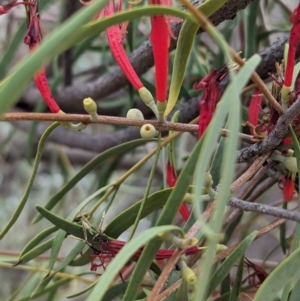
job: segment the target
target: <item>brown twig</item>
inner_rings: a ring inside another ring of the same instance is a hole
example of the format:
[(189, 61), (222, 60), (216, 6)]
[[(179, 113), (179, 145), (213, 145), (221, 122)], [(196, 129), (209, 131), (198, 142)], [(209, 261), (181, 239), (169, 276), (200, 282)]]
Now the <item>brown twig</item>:
[[(40, 113), (6, 113), (1, 116), (0, 120), (3, 121), (28, 121), (32, 120), (45, 121), (72, 122), (77, 123), (81, 122), (87, 124), (97, 123), (98, 124), (123, 125), (124, 126), (135, 126), (139, 127), (147, 123), (154, 125), (157, 130), (161, 132), (170, 130), (184, 132), (189, 132), (198, 133), (198, 125), (181, 123), (167, 122), (162, 123), (157, 121), (151, 120), (140, 120), (130, 119), (122, 117), (117, 117), (98, 115), (97, 121), (91, 121), (90, 116), (81, 114), (62, 114)], [(241, 140), (247, 143), (253, 143), (252, 136), (240, 133)], [(229, 131), (222, 128), (221, 135), (226, 137), (229, 135)]]
[(253, 177), (253, 175), (257, 173), (258, 169), (259, 170), (270, 155), (270, 153), (267, 153), (262, 156), (256, 159), (254, 162), (245, 173), (234, 182), (231, 186), (231, 193), (233, 193), (241, 186), (246, 182)]
[(268, 205), (256, 203), (252, 203), (242, 200), (235, 198), (230, 198), (229, 203), (230, 206), (237, 208), (244, 211), (258, 212), (263, 214), (270, 215), (276, 217), (284, 218), (287, 220), (295, 221), (299, 223), (300, 223), (300, 213), (293, 211), (288, 210), (274, 207)]

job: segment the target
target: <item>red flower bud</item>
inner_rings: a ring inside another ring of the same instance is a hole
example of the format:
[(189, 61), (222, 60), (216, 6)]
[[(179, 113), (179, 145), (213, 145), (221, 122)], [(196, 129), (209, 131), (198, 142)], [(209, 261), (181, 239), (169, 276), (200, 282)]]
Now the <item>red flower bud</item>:
[(289, 46), (287, 63), (285, 76), (284, 85), (284, 86), (289, 87), (290, 87), (292, 83), (293, 73), (295, 62), (295, 56), (297, 47), (300, 40), (300, 3), (298, 6), (293, 12), (290, 18), (290, 19), (293, 24), (291, 29), (290, 34)]
[(294, 188), (294, 179), (291, 177), (287, 177), (284, 179), (283, 186), (283, 197), (285, 202), (288, 202), (292, 200), (294, 193), (295, 189)]
[[(177, 179), (177, 177), (175, 173), (174, 169), (170, 162), (168, 162), (167, 165), (166, 170), (167, 168), (167, 178), (168, 186), (170, 187), (174, 187)], [(180, 207), (179, 211), (183, 219), (186, 221), (189, 219), (190, 214), (188, 209), (186, 203), (183, 202)]]
[[(251, 125), (255, 126), (258, 124), (258, 120), (260, 108), (261, 103), (263, 99), (263, 96), (258, 88), (255, 89), (250, 101), (248, 113), (248, 118)], [(254, 135), (254, 129), (250, 127), (250, 131), (251, 135)]]

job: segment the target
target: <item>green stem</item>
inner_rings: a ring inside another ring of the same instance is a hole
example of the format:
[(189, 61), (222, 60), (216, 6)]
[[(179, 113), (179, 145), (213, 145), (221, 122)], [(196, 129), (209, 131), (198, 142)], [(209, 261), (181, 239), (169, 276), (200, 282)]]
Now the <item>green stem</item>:
[(33, 170), (26, 188), (25, 192), (21, 201), (7, 224), (0, 234), (0, 238), (1, 240), (14, 224), (20, 215), (27, 201), (36, 175), (43, 151), (44, 146), (46, 141), (48, 137), (55, 128), (59, 126), (59, 122), (55, 122), (48, 127), (40, 139), (38, 146), (37, 152), (34, 163), (33, 168)]
[(128, 240), (131, 240), (137, 228), (139, 222), (141, 218), (142, 213), (149, 194), (152, 182), (156, 169), (160, 153), (161, 147), (161, 133), (158, 137), (156, 152), (155, 157), (150, 173), (147, 184), (144, 196), (141, 203), (139, 210), (134, 223), (133, 226), (131, 233)]

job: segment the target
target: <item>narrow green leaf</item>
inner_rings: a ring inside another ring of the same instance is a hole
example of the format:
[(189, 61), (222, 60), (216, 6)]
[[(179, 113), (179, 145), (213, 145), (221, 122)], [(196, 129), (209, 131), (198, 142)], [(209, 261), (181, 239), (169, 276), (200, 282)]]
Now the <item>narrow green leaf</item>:
[[(186, 20), (183, 24), (178, 38), (177, 47), (175, 54), (169, 95), (167, 103), (167, 107), (165, 113), (166, 117), (172, 110), (177, 102), (180, 91), (183, 81), (186, 69), (187, 64), (192, 48), (196, 34), (199, 28), (199, 25), (190, 20)], [(225, 4), (228, 0), (209, 0), (200, 4), (197, 9), (203, 13), (207, 18)]]
[[(83, 167), (71, 180), (67, 183), (53, 196), (51, 198), (48, 202), (45, 207), (46, 209), (51, 210), (62, 198), (69, 191), (82, 179), (90, 172), (108, 159), (114, 156), (119, 156), (124, 153), (125, 153), (129, 150), (139, 146), (146, 143), (149, 140), (142, 139), (139, 139), (124, 143), (109, 149), (105, 151), (98, 155)], [(40, 215), (38, 215), (34, 218), (33, 223), (37, 223), (43, 217)]]
[[(34, 295), (44, 291), (47, 286), (56, 274), (58, 272), (64, 268), (81, 252), (85, 245), (85, 242), (78, 242), (75, 247), (73, 247), (68, 255), (64, 258), (62, 262), (60, 262), (57, 268), (50, 274), (50, 270), (48, 275), (46, 275), (35, 290), (32, 295)], [(55, 240), (54, 240), (53, 245), (54, 247), (54, 244)]]
[(97, 280), (82, 290), (73, 294), (67, 296), (67, 298), (73, 298), (81, 295), (89, 291), (93, 288), (94, 288), (97, 282)]
[(222, 164), (222, 160), (225, 148), (225, 139), (227, 138), (221, 137), (217, 150), (215, 153), (210, 169), (210, 173), (212, 177), (213, 181), (213, 185), (214, 189), (219, 183), (220, 179), (220, 172)]
[[(280, 232), (280, 242), (281, 248), (283, 252), (283, 254), (286, 254), (286, 223), (284, 223), (279, 226)], [(283, 202), (283, 206), (282, 204), (283, 209), (287, 209), (287, 202)]]
[(187, 301), (189, 300), (188, 295), (188, 284), (183, 278), (180, 286), (177, 291), (173, 300), (176, 301)]
[(159, 134), (157, 144), (155, 156), (154, 161), (151, 168), (143, 198), (141, 201), (138, 212), (136, 214), (134, 223), (132, 227), (132, 230), (129, 236), (128, 240), (131, 240), (138, 226), (139, 222), (142, 218), (144, 209), (148, 200), (149, 193), (151, 188), (152, 181), (156, 171), (157, 165), (159, 159), (161, 147), (161, 134)]
[(256, 17), (258, 12), (260, 0), (255, 0), (246, 7), (246, 8), (243, 12), (244, 16), (243, 20), (244, 22), (245, 44), (245, 58), (249, 58), (257, 52), (256, 35)]
[(253, 301), (269, 300), (271, 301), (276, 299), (280, 290), (284, 288), (284, 286), (290, 282), (292, 283), (292, 287), (300, 278), (300, 271), (299, 267), (300, 255), (300, 248), (299, 248), (290, 255), (290, 256), (282, 261), (269, 275), (263, 283), (262, 283), (254, 297)]
[(211, 278), (207, 292), (208, 297), (214, 290), (225, 278), (230, 272), (235, 263), (240, 260), (240, 259), (251, 244), (259, 232), (255, 231), (254, 231), (243, 240), (239, 245), (224, 261), (216, 271)]
[(291, 292), (289, 301), (297, 301), (299, 300), (300, 292), (300, 281), (299, 279), (293, 288)]
[[(139, 201), (119, 214), (109, 223), (104, 231), (105, 234), (113, 238), (117, 238), (133, 224), (136, 216), (139, 210), (142, 201)], [(141, 218), (143, 218), (147, 216), (153, 212), (164, 206), (169, 196), (173, 189), (166, 189), (154, 193), (148, 196), (147, 201), (144, 208), (142, 213)]]
[(220, 286), (220, 295), (222, 295), (228, 292), (230, 292), (231, 288), (231, 285), (230, 272), (224, 279), (221, 283)]
[(37, 152), (34, 163), (32, 173), (29, 179), (24, 195), (17, 208), (8, 222), (0, 234), (0, 241), (14, 224), (17, 220), (21, 213), (26, 203), (30, 193), (34, 180), (38, 170), (38, 168), (41, 158), (44, 146), (48, 137), (55, 128), (59, 126), (59, 122), (54, 123), (48, 127), (40, 139), (38, 146)]
[(228, 301), (239, 301), (238, 297), (240, 292), (242, 281), (243, 274), (244, 256), (242, 256), (240, 260), (233, 287), (232, 288)]
[(54, 238), (51, 238), (40, 244), (33, 247), (25, 253), (20, 256), (18, 264), (20, 263), (24, 263), (28, 262), (33, 259), (35, 259), (35, 258), (49, 250), (52, 247)]
[(103, 301), (110, 301), (112, 300), (121, 294), (125, 292), (126, 288), (127, 288), (128, 282), (123, 282), (125, 283), (121, 283), (114, 285), (115, 286), (109, 288), (106, 292), (102, 300)]
[(21, 257), (29, 251), (36, 246), (43, 240), (51, 234), (58, 230), (58, 227), (54, 226), (53, 226), (44, 230), (38, 234), (27, 243), (21, 252), (20, 257)]
[(19, 46), (23, 40), (24, 36), (26, 32), (26, 21), (23, 21), (19, 26), (18, 30), (15, 34), (14, 32), (13, 38), (8, 48), (2, 58), (0, 64), (0, 81), (4, 78), (8, 68)]
[[(59, 288), (71, 281), (71, 279), (59, 279), (52, 284), (48, 286), (45, 290), (40, 292), (35, 295), (29, 295), (16, 300), (17, 301), (26, 301), (33, 300), (44, 295), (45, 294), (56, 288)], [(81, 276), (93, 274), (92, 272), (85, 272), (83, 273), (75, 274), (75, 276)]]
[(203, 233), (207, 232), (208, 242), (208, 247), (206, 257), (203, 266), (203, 271), (198, 279), (198, 283), (196, 295), (199, 301), (206, 301), (207, 291), (209, 284), (210, 275), (213, 265), (213, 261), (216, 250), (216, 236), (220, 232), (225, 214), (226, 205), (230, 194), (230, 188), (233, 178), (235, 170), (235, 157), (231, 154), (236, 153), (238, 145), (238, 138), (240, 123), (240, 102), (239, 98), (240, 92), (247, 82), (261, 59), (258, 55), (254, 55), (240, 70), (238, 74), (232, 77), (232, 81), (225, 91), (219, 104), (213, 119), (207, 131), (207, 139), (206, 137), (197, 163), (196, 183), (195, 195), (201, 196), (200, 188), (202, 187), (204, 179), (204, 175), (208, 167), (209, 162), (207, 155), (212, 153), (216, 145), (218, 137), (215, 133), (219, 133), (226, 114), (229, 113), (227, 124), (230, 135), (225, 143), (225, 149), (221, 171), (221, 182), (222, 184), (217, 196), (214, 218), (209, 221), (209, 226), (205, 226), (202, 219), (200, 204), (195, 199), (195, 212), (201, 224), (203, 224), (202, 229)]

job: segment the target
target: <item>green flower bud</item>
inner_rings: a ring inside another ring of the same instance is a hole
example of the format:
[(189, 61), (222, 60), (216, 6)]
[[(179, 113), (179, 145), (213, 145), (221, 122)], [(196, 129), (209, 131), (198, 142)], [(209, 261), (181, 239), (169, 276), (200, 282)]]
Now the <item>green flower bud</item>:
[(196, 282), (197, 278), (193, 270), (189, 267), (187, 265), (182, 256), (178, 262), (178, 265), (181, 270), (181, 274), (183, 279), (189, 284), (194, 284)]
[(155, 137), (156, 135), (157, 137), (158, 132), (152, 124), (144, 124), (140, 129), (140, 133), (142, 138), (147, 139), (151, 139)]
[(152, 110), (156, 117), (158, 116), (158, 110), (153, 98), (153, 97), (149, 90), (144, 87), (142, 87), (142, 88), (138, 90), (138, 92), (143, 102)]
[(85, 98), (83, 101), (84, 108), (85, 110), (90, 116), (91, 121), (96, 122), (98, 118), (97, 111), (97, 105), (93, 99), (91, 98)]
[(88, 114), (92, 114), (96, 112), (97, 112), (97, 106), (95, 102), (92, 98), (85, 98), (83, 101), (84, 108), (85, 110)]
[(139, 120), (144, 120), (144, 117), (142, 112), (138, 109), (133, 108), (133, 109), (128, 110), (126, 117), (127, 118)]

